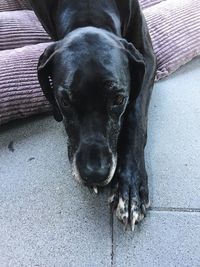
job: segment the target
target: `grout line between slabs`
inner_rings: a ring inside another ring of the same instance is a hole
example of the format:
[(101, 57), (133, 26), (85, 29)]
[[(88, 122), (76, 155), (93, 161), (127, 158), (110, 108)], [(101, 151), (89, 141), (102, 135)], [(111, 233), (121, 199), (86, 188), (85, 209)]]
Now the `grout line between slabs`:
[[(162, 212), (182, 212), (189, 213), (187, 212), (194, 213), (200, 213), (200, 208), (185, 208), (167, 207), (151, 207), (150, 206), (149, 211)], [(110, 217), (111, 235), (111, 267), (114, 267), (114, 234), (114, 216), (112, 211), (110, 211)]]
[(148, 210), (153, 211), (162, 211), (177, 212), (185, 212), (198, 213), (200, 212), (200, 208), (183, 208), (167, 207), (150, 207), (150, 209)]

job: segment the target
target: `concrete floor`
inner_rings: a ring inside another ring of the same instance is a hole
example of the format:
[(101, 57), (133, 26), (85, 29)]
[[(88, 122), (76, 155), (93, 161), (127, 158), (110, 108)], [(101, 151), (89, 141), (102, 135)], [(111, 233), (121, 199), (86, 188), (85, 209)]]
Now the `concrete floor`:
[(43, 116), (11, 123), (0, 128), (0, 267), (37, 267), (61, 267), (74, 266), (79, 267), (124, 266), (150, 267), (189, 266), (196, 267), (200, 266), (200, 169), (199, 164), (200, 150), (200, 59), (199, 57), (167, 79), (156, 84), (152, 98), (149, 116), (149, 134), (146, 152), (146, 159), (149, 179), (152, 207), (143, 223), (137, 226), (134, 233), (129, 231), (124, 234), (122, 226), (110, 213), (107, 201), (108, 189), (96, 196), (75, 182), (70, 172), (67, 157), (67, 151), (65, 131), (62, 125), (57, 123), (50, 117)]

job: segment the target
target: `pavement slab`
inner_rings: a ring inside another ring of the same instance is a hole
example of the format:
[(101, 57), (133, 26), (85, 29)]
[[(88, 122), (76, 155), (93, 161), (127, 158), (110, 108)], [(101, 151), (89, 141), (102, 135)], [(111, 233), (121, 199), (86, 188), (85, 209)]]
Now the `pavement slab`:
[(123, 233), (121, 225), (115, 220), (114, 228), (113, 251), (113, 262), (112, 266), (115, 267), (119, 266), (122, 267), (132, 266), (143, 267), (187, 267), (191, 266), (196, 267), (200, 267), (200, 245), (199, 241), (200, 231), (200, 213), (189, 212), (155, 211), (150, 211), (144, 221), (140, 224), (136, 226), (135, 232), (128, 231)]
[(200, 209), (200, 169), (199, 165), (200, 153), (200, 66), (200, 56), (165, 80), (156, 83), (151, 100), (149, 116), (148, 139), (146, 151), (146, 159), (147, 171), (149, 175), (149, 183), (152, 207), (195, 208)]
[(143, 223), (137, 226), (134, 233), (129, 231), (124, 234), (122, 225), (111, 216), (108, 206), (107, 200), (109, 192), (105, 190), (98, 195), (93, 194), (86, 188), (78, 184), (71, 175), (67, 154), (67, 140), (63, 125), (55, 122), (51, 116), (38, 116), (24, 120), (12, 122), (0, 127), (0, 267), (47, 267), (51, 266), (60, 267), (75, 266), (79, 267), (124, 266), (143, 266), (147, 267), (184, 266), (200, 267), (200, 171), (199, 167), (200, 149), (200, 92), (199, 88), (200, 80), (200, 58), (197, 58), (170, 77), (156, 84), (153, 93), (149, 113), (149, 120), (148, 141), (146, 151), (146, 162), (149, 179), (151, 209)]
[(0, 235), (0, 267), (43, 266), (47, 267), (52, 266), (60, 267), (73, 266), (110, 266), (111, 262), (110, 258), (112, 245), (111, 237), (110, 215), (107, 200), (107, 192), (96, 195), (77, 183), (71, 175), (67, 154), (66, 138), (63, 125), (57, 123), (51, 118), (40, 118), (9, 125), (1, 128), (0, 141)]

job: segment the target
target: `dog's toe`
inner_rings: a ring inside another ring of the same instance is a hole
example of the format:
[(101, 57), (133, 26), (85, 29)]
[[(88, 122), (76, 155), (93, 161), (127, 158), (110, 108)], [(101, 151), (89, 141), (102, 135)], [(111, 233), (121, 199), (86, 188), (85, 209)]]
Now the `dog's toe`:
[(129, 220), (128, 203), (128, 199), (126, 200), (121, 197), (120, 196), (116, 210), (116, 215), (118, 219), (122, 222), (123, 222), (123, 223), (125, 227), (125, 231), (127, 228)]
[(131, 200), (130, 215), (129, 213), (130, 218), (130, 222), (131, 230), (134, 231), (135, 227), (135, 225), (141, 221), (142, 221), (146, 214), (146, 209), (144, 204), (140, 205), (139, 205), (137, 201), (133, 200), (132, 202)]
[(131, 230), (134, 231), (135, 227), (136, 224), (143, 220), (146, 215), (149, 204), (146, 204), (146, 199), (141, 198), (137, 193), (137, 196), (131, 197), (131, 193), (130, 195), (129, 192), (123, 196), (117, 191), (113, 192), (112, 191), (111, 197), (110, 195), (109, 202), (113, 212), (115, 209), (116, 216), (124, 225), (124, 229), (127, 230), (129, 224), (130, 224)]

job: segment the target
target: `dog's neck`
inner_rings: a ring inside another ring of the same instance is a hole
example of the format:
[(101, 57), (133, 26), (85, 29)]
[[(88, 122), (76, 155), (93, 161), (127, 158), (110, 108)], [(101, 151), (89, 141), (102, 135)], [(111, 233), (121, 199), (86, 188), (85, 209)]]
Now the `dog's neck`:
[(106, 8), (102, 8), (102, 4), (101, 6), (95, 6), (95, 8), (91, 6), (87, 7), (83, 5), (82, 7), (74, 9), (68, 6), (61, 12), (62, 15), (56, 18), (57, 32), (59, 39), (63, 39), (67, 34), (74, 30), (78, 28), (88, 27), (89, 26), (103, 29), (113, 33), (119, 36), (121, 36), (121, 24), (119, 15), (117, 11), (114, 6), (109, 6)]

